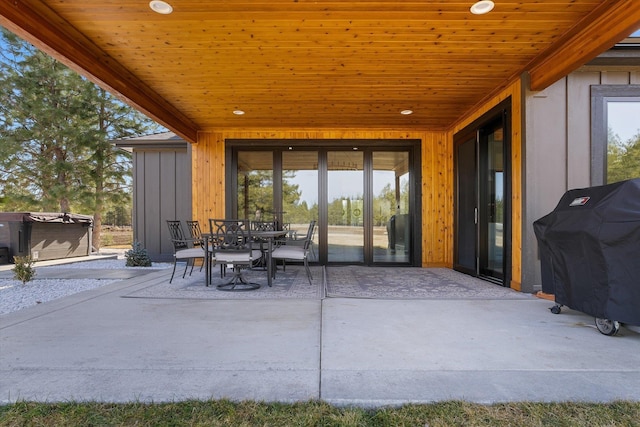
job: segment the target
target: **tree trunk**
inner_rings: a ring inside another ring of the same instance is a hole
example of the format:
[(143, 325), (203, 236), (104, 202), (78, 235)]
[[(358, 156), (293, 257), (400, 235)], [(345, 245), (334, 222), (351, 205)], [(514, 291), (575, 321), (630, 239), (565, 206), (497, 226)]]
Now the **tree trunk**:
[(70, 213), (70, 209), (69, 200), (66, 198), (62, 198), (60, 201), (60, 212), (65, 213)]
[(104, 209), (104, 184), (103, 175), (104, 171), (103, 164), (100, 160), (96, 167), (95, 194), (94, 216), (93, 243), (94, 248), (98, 251), (101, 247), (102, 214)]
[(92, 235), (92, 244), (96, 251), (99, 251), (101, 247), (101, 240), (102, 218), (101, 209), (96, 209), (94, 213), (94, 221)]

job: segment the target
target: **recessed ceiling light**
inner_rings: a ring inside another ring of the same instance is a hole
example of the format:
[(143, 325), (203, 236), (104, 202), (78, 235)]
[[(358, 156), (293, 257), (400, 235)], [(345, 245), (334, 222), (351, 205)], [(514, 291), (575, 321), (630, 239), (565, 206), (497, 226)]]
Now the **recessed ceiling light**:
[(413, 114), (413, 111), (408, 109), (400, 111), (400, 114), (405, 115), (409, 115)]
[(493, 1), (489, 0), (481, 0), (472, 5), (470, 9), (471, 13), (476, 15), (480, 15), (485, 14), (489, 12), (493, 9), (495, 5)]
[(149, 6), (153, 11), (158, 13), (161, 14), (168, 14), (172, 13), (173, 9), (171, 5), (168, 3), (164, 1), (160, 0), (154, 0), (150, 1)]
[(243, 115), (246, 113), (242, 110), (235, 110), (234, 109), (233, 114), (238, 115)]

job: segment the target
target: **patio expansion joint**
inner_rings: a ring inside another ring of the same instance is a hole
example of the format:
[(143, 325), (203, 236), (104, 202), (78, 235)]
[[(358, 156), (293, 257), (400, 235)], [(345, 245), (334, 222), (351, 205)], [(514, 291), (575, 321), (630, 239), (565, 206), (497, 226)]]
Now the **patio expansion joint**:
[(327, 293), (327, 281), (326, 266), (322, 266), (322, 271), (323, 275), (322, 282), (323, 290), (321, 299), (320, 300), (320, 306), (319, 333), (319, 344), (318, 373), (318, 399), (322, 400), (323, 396), (322, 381), (322, 372), (323, 366), (322, 362), (323, 358), (323, 325), (324, 303)]
[(364, 373), (371, 372), (382, 372), (386, 373), (401, 372), (440, 373), (454, 373), (461, 372), (472, 373), (476, 372), (487, 373), (509, 373), (518, 372), (529, 373), (544, 372), (567, 373), (589, 373), (594, 372), (607, 374), (620, 373), (639, 373), (637, 369), (632, 367), (623, 367), (619, 369), (583, 368), (555, 368), (551, 367), (531, 368), (521, 367), (523, 368), (493, 368), (489, 369), (477, 368), (451, 368), (443, 369), (435, 367), (432, 369), (409, 367), (411, 368), (384, 369), (376, 368), (347, 368), (327, 369), (327, 372), (360, 372)]
[[(97, 367), (93, 366), (81, 367), (75, 366), (59, 366), (55, 367), (45, 366), (9, 366), (0, 368), (0, 373), (7, 375), (13, 372), (104, 372), (206, 372), (229, 373), (237, 373), (240, 371), (236, 368), (202, 367), (194, 367), (176, 366), (168, 368), (164, 367)], [(284, 368), (270, 368), (266, 369), (258, 368), (251, 369), (245, 368), (241, 369), (243, 373), (254, 372), (314, 372), (314, 369), (304, 369), (298, 368), (294, 369), (282, 367)]]

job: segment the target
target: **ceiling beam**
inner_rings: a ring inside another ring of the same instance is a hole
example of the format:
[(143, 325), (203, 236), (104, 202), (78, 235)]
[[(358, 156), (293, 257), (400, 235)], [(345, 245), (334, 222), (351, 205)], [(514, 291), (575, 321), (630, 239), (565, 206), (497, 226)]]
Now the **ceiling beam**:
[(0, 5), (0, 25), (26, 40), (41, 50), (92, 81), (190, 142), (197, 142), (198, 126), (179, 110), (164, 99), (119, 63), (93, 44), (88, 39), (39, 0), (1, 0)]
[(535, 91), (540, 91), (579, 68), (623, 39), (640, 27), (640, 2), (636, 0), (607, 0), (591, 12), (585, 19), (581, 21), (569, 32), (555, 43), (545, 52), (540, 55), (525, 68), (529, 70), (530, 80), (530, 90)]

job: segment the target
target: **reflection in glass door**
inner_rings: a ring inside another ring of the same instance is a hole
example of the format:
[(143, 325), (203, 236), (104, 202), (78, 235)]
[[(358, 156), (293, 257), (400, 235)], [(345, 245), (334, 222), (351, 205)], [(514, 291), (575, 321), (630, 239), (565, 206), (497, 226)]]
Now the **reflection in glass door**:
[(504, 158), (503, 127), (501, 123), (486, 133), (481, 140), (486, 149), (481, 150), (481, 165), (480, 170), (482, 183), (481, 184), (480, 213), (480, 235), (479, 268), (480, 275), (502, 280), (504, 272), (504, 237), (504, 214), (505, 208), (504, 201)]
[(409, 206), (410, 197), (409, 188), (409, 156), (407, 152), (400, 151), (396, 152), (373, 152), (373, 178), (372, 182), (373, 220), (373, 263), (384, 262), (410, 262), (409, 258), (411, 243), (411, 226)]
[(296, 238), (306, 235), (310, 221), (317, 221), (309, 258), (313, 262), (326, 263), (381, 264), (410, 264), (421, 261), (413, 252), (421, 240), (416, 234), (413, 211), (416, 204), (411, 149), (383, 150), (380, 145), (374, 147), (340, 148), (281, 145), (269, 148), (240, 146), (228, 152), (231, 167), (228, 172), (228, 216), (263, 221), (276, 220)]
[(364, 172), (363, 153), (359, 151), (328, 151), (327, 156), (327, 226), (328, 262), (364, 262)]
[[(317, 221), (319, 209), (318, 200), (318, 151), (289, 150), (282, 153), (282, 206), (284, 222), (294, 238), (300, 239), (307, 233), (309, 225), (312, 220)], [(308, 257), (309, 261), (314, 262), (318, 261), (318, 235), (316, 227)]]
[(274, 213), (274, 205), (273, 154), (271, 151), (239, 151), (237, 159), (237, 217), (246, 219), (257, 220), (272, 220)]

